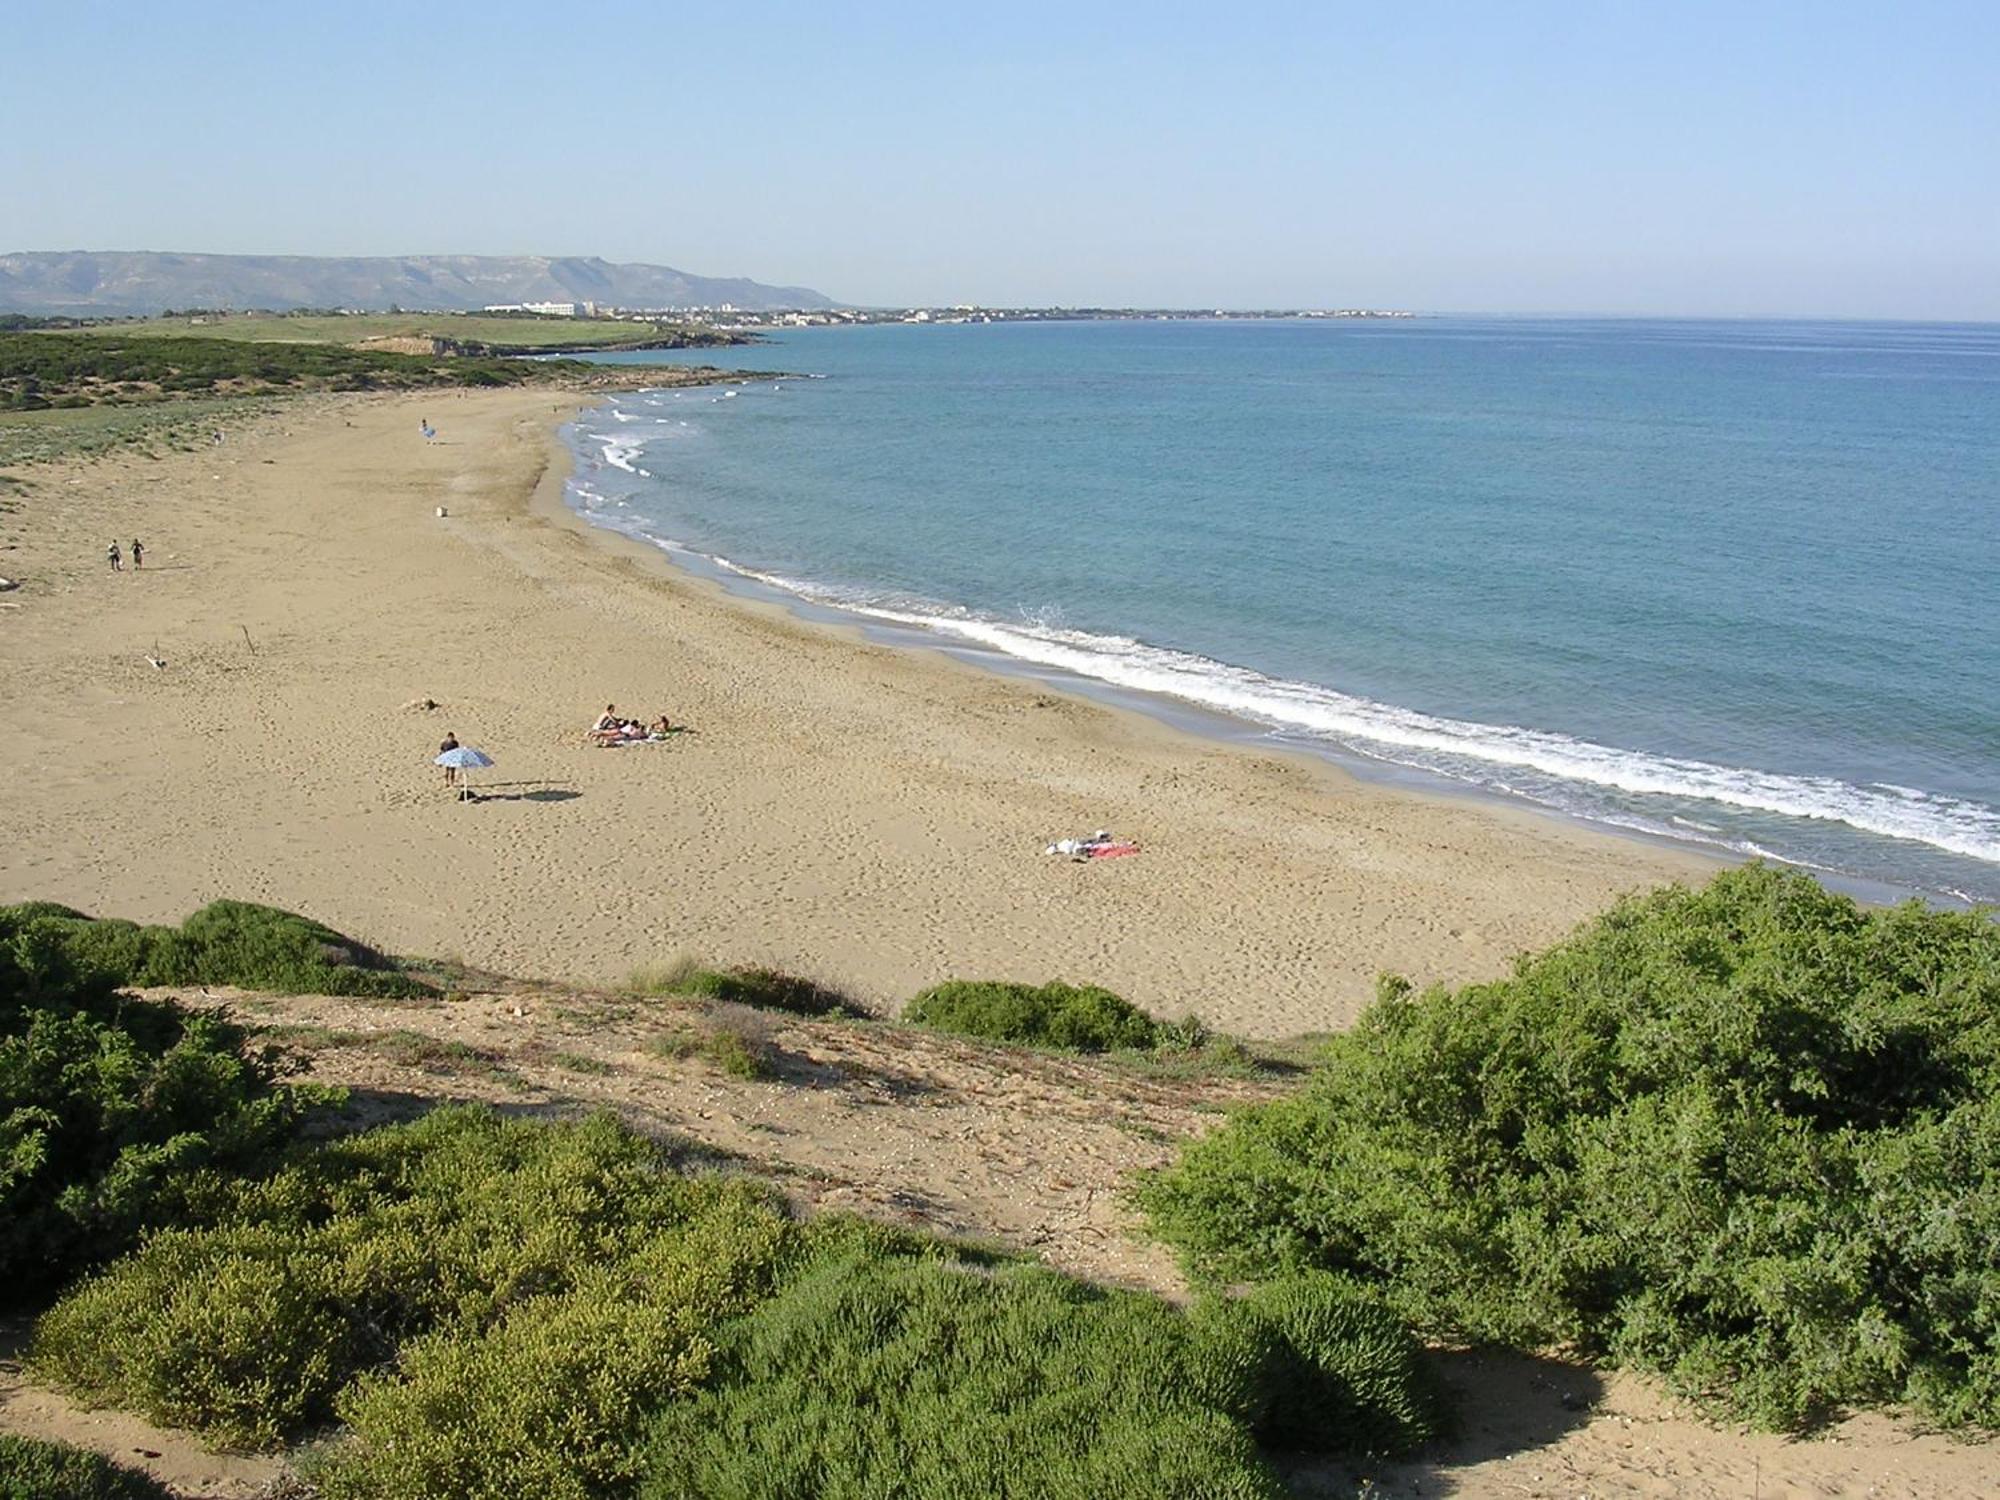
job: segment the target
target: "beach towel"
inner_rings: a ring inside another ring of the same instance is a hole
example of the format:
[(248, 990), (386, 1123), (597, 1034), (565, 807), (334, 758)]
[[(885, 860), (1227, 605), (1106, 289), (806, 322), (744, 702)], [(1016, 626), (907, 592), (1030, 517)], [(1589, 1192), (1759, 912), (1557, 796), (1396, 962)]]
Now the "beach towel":
[(1114, 839), (1107, 831), (1101, 830), (1087, 838), (1068, 838), (1059, 840), (1046, 846), (1045, 853), (1051, 855), (1063, 855), (1075, 860), (1119, 857), (1140, 852), (1140, 846), (1134, 841)]

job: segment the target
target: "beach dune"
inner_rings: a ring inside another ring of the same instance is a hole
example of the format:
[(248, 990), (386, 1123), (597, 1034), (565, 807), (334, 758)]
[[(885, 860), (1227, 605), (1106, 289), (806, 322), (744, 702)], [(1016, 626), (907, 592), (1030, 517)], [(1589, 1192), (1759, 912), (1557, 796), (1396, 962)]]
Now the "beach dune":
[[(1205, 740), (1142, 716), (726, 595), (643, 545), (586, 528), (563, 507), (557, 397), (546, 391), (302, 401), (213, 451), (28, 469), (5, 572), (24, 581), (0, 623), (1, 900), (56, 899), (96, 913), (168, 921), (217, 896), (263, 901), (301, 911), (391, 949), (525, 975), (604, 983), (676, 957), (797, 969), (888, 1009), (945, 977), (1063, 978), (1105, 984), (1153, 1011), (1263, 1036), (1333, 1029), (1352, 1021), (1384, 969), (1424, 982), (1489, 978), (1630, 889), (1708, 872), (1707, 860), (1501, 807), (1366, 784), (1314, 759)], [(663, 712), (694, 731), (659, 744), (597, 750), (582, 732), (607, 701), (646, 721)], [(478, 802), (450, 801), (430, 760), (447, 729), (496, 758)], [(1048, 841), (1098, 828), (1141, 841), (1138, 857), (1080, 864), (1042, 854)], [(139, 535), (148, 545), (144, 572), (110, 573), (105, 542)]]

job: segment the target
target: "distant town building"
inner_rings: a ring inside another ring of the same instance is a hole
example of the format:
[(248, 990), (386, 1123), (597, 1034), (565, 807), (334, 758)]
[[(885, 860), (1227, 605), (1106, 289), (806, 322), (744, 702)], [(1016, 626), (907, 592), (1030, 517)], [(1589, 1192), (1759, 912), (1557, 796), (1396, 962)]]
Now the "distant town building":
[(597, 305), (591, 301), (578, 302), (537, 302), (488, 305), (482, 309), (488, 313), (526, 313), (547, 316), (572, 318), (577, 317), (596, 317)]

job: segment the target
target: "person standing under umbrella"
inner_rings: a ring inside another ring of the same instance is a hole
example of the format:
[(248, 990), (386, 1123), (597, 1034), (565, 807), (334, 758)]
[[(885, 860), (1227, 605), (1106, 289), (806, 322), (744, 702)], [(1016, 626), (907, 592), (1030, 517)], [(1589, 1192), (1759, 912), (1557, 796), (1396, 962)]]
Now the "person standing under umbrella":
[(491, 767), (494, 763), (491, 757), (476, 748), (458, 744), (455, 735), (450, 735), (445, 742), (450, 748), (440, 750), (435, 762), (448, 769), (447, 787), (457, 786), (459, 801), (477, 801), (470, 787), (470, 772)]
[[(438, 754), (442, 756), (458, 748), (460, 743), (457, 739), (454, 732), (448, 731), (444, 741), (440, 744)], [(459, 781), (459, 773), (456, 766), (448, 764), (444, 768), (444, 783), (447, 788), (455, 787)]]

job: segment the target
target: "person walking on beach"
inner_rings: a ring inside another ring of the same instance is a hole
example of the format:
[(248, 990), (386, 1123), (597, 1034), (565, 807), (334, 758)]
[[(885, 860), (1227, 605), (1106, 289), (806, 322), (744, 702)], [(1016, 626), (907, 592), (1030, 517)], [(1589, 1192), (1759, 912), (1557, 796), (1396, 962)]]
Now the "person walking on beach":
[(121, 551), (118, 543), (114, 541), (107, 547), (107, 555), (111, 570), (115, 572), (122, 571), (122, 560)]
[[(438, 754), (442, 755), (460, 747), (454, 732), (448, 731), (438, 750)], [(444, 768), (444, 783), (447, 788), (457, 787), (459, 776), (457, 768), (449, 765)]]
[(136, 570), (142, 567), (143, 559), (143, 548), (140, 539), (134, 538), (131, 543), (130, 550), (134, 569)]

